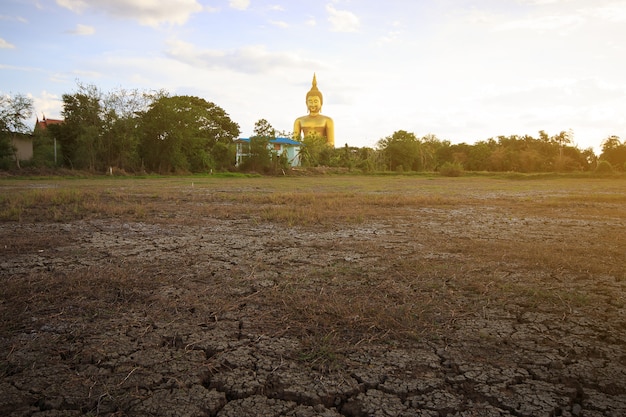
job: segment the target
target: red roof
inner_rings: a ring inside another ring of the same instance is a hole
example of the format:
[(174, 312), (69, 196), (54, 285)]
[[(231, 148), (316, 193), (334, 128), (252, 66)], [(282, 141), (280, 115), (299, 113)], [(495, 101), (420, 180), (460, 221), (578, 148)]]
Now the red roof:
[(46, 118), (44, 114), (43, 119), (44, 120), (41, 120), (37, 119), (35, 126), (35, 130), (39, 129), (43, 129), (45, 130), (48, 126), (56, 124), (59, 124), (64, 122), (64, 120), (60, 119), (54, 119)]

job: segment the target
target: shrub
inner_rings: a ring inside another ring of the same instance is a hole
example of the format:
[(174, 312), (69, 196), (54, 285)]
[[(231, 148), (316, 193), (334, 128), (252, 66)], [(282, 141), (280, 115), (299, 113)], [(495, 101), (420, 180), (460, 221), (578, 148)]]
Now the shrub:
[(461, 176), (464, 170), (462, 164), (457, 162), (445, 162), (439, 169), (439, 173), (444, 176), (451, 177), (456, 177)]
[(602, 160), (598, 162), (596, 169), (597, 174), (598, 173), (611, 173), (613, 172), (613, 168), (612, 166), (609, 162), (605, 160)]

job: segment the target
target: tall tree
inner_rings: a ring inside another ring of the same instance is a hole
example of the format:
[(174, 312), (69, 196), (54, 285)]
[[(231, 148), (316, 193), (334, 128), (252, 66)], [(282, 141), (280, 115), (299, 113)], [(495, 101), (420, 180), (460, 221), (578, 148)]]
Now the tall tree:
[(18, 168), (20, 168), (20, 163), (15, 146), (13, 144), (19, 134), (27, 134), (29, 130), (25, 121), (33, 115), (33, 99), (21, 94), (14, 95), (16, 96), (4, 95), (0, 96), (0, 158), (7, 155), (12, 155), (16, 163)]
[(118, 89), (106, 94), (103, 98), (104, 129), (103, 134), (103, 158), (108, 166), (135, 171), (139, 168), (140, 163), (138, 151), (140, 136), (138, 127), (140, 114), (146, 111), (152, 102), (166, 95), (162, 90), (152, 93), (141, 92), (137, 90)]
[(258, 136), (270, 138), (276, 138), (276, 131), (269, 122), (265, 119), (259, 119), (255, 124), (253, 132), (254, 132), (254, 136)]
[(73, 168), (94, 170), (103, 168), (106, 162), (102, 160), (101, 155), (104, 124), (103, 119), (102, 93), (96, 86), (79, 84), (77, 93), (71, 94), (64, 94), (62, 115), (65, 123), (56, 126), (52, 131), (59, 143), (64, 164)]
[(391, 135), (378, 141), (378, 148), (382, 151), (386, 158), (389, 169), (393, 171), (398, 170), (411, 170), (417, 167), (419, 160), (419, 142), (415, 134), (402, 130), (398, 130)]
[[(218, 106), (201, 98), (192, 96), (164, 96), (153, 102), (148, 110), (141, 115), (141, 129), (142, 133), (140, 151), (146, 167), (151, 170), (163, 173), (182, 171), (192, 171), (197, 172), (211, 170), (214, 165), (212, 151), (216, 143), (231, 145), (234, 138), (238, 137), (240, 131), (238, 124), (232, 121), (224, 110)], [(223, 154), (223, 147), (219, 147), (219, 152)]]
[(602, 146), (602, 152), (599, 159), (608, 161), (615, 169), (622, 170), (626, 170), (626, 142), (622, 143), (619, 136), (613, 135), (603, 141)]
[(276, 131), (268, 121), (264, 119), (260, 119), (255, 124), (253, 134), (250, 138), (250, 142), (247, 145), (248, 155), (241, 166), (241, 169), (245, 171), (266, 172), (271, 172), (273, 167), (273, 157), (272, 152), (269, 146), (271, 140), (276, 137)]

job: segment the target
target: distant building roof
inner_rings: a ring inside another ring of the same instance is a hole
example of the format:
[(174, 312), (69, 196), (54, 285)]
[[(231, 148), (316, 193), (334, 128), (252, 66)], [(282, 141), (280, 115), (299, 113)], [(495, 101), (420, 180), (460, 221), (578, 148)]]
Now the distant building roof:
[(56, 124), (60, 124), (64, 122), (64, 120), (60, 119), (54, 119), (46, 118), (44, 114), (42, 121), (37, 118), (37, 120), (35, 126), (35, 130), (39, 129), (43, 129), (43, 130), (47, 129), (48, 126)]
[[(272, 139), (268, 142), (275, 144), (284, 144), (289, 145), (300, 146), (303, 144), (302, 143), (289, 138), (279, 137)], [(250, 142), (250, 138), (239, 138), (234, 141), (237, 142)]]

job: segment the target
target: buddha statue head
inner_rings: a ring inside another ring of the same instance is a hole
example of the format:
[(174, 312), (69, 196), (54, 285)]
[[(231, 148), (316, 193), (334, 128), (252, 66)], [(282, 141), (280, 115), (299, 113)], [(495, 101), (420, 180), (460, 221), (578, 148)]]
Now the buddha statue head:
[(314, 72), (311, 89), (307, 92), (306, 97), (306, 101), (307, 107), (311, 113), (319, 113), (323, 104), (323, 96), (320, 90), (318, 89), (317, 85), (316, 76)]

